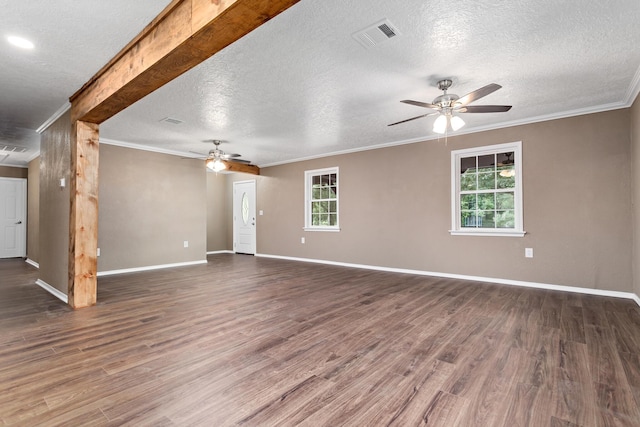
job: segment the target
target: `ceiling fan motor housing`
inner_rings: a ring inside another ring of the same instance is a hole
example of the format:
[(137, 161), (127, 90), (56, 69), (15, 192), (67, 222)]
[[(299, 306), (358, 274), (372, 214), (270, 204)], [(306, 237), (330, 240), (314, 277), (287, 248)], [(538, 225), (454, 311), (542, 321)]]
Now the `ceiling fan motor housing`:
[(459, 98), (460, 97), (454, 94), (444, 94), (439, 96), (434, 99), (433, 104), (441, 106), (444, 109), (453, 107), (455, 103)]

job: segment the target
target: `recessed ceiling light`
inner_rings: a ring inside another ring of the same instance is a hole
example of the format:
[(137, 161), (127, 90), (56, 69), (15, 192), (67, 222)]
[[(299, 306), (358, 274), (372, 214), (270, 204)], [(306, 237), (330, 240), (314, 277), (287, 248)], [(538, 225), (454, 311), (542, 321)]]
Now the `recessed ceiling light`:
[(18, 47), (25, 49), (32, 49), (34, 48), (34, 44), (30, 41), (20, 37), (14, 36), (8, 36), (7, 39), (10, 43)]

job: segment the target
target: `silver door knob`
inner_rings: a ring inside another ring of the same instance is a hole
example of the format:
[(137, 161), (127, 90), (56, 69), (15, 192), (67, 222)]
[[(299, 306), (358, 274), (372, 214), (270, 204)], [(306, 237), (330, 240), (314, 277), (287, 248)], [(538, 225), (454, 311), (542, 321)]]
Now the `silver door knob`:
[(22, 224), (22, 221), (19, 221), (15, 223), (17, 225)]

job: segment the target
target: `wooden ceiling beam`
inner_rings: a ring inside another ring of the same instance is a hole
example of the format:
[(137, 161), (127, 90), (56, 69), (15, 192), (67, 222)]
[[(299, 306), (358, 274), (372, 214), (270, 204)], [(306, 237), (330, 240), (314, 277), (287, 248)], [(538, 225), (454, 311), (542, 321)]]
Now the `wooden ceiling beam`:
[(174, 0), (166, 9), (78, 91), (70, 97), (72, 121), (80, 120), (86, 122), (99, 124), (123, 110), (145, 96), (194, 67), (298, 2), (300, 0)]
[(225, 164), (226, 168), (225, 170), (231, 172), (238, 172), (251, 174), (256, 175), (260, 175), (260, 170), (258, 166), (244, 163), (235, 162), (233, 161), (221, 160), (222, 163)]

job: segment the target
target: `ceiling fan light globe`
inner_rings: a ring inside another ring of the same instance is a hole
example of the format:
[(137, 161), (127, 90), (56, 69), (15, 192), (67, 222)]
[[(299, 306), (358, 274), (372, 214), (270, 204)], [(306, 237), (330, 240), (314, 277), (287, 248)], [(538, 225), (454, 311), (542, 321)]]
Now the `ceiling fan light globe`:
[(453, 131), (456, 131), (463, 127), (465, 124), (464, 120), (462, 119), (458, 116), (452, 116), (450, 120), (451, 127)]
[(435, 121), (434, 120), (433, 128), (433, 132), (440, 134), (444, 134), (446, 130), (448, 122), (447, 119), (448, 118), (444, 115), (439, 115)]
[(219, 159), (216, 159), (216, 160), (212, 162), (212, 168), (215, 172), (219, 172), (226, 169), (226, 165)]

